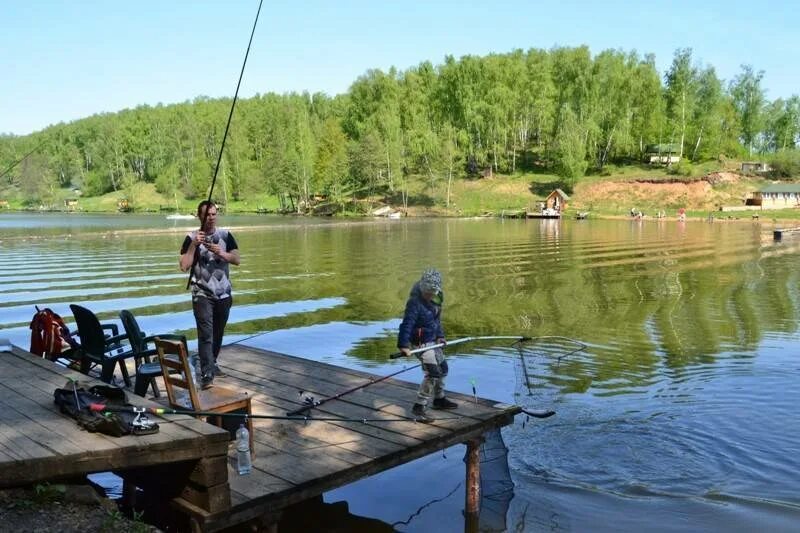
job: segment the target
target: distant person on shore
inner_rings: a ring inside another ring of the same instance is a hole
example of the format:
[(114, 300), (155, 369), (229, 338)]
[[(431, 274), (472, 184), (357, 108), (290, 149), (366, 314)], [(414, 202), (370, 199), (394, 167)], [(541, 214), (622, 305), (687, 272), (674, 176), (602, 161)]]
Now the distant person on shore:
[[(197, 208), (197, 215), (202, 224), (202, 228), (191, 232), (185, 237), (180, 252), (180, 269), (185, 272), (194, 266), (192, 273), (192, 305), (197, 327), (198, 345), (201, 373), (201, 386), (204, 390), (213, 386), (214, 377), (225, 377), (217, 363), (224, 333), (232, 304), (232, 287), (229, 275), (229, 264), (240, 265), (240, 257), (238, 246), (231, 232), (217, 227), (217, 205), (210, 201), (201, 201)], [(197, 252), (197, 262), (193, 263)]]
[(678, 220), (681, 221), (685, 221), (685, 208), (680, 208), (678, 211)]
[[(441, 323), (441, 318), (443, 299), (441, 274), (436, 269), (426, 269), (412, 288), (406, 305), (403, 320), (400, 326), (397, 346), (404, 355), (409, 356), (412, 344), (421, 347), (445, 343), (445, 336)], [(419, 388), (416, 402), (412, 408), (412, 412), (421, 422), (431, 422), (430, 418), (424, 413), (432, 399), (432, 409), (455, 409), (458, 405), (445, 397), (444, 384), (449, 369), (443, 350), (440, 346), (416, 355), (421, 363), (424, 376)]]

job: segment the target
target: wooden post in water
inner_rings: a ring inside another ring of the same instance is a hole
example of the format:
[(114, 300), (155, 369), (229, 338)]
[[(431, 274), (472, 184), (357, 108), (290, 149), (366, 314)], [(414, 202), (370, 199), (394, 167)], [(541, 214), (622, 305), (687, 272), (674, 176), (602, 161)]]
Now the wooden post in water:
[(482, 436), (465, 442), (467, 446), (466, 457), (466, 478), (465, 511), (465, 532), (470, 533), (478, 531), (478, 523), (480, 511), (480, 446), (484, 440)]

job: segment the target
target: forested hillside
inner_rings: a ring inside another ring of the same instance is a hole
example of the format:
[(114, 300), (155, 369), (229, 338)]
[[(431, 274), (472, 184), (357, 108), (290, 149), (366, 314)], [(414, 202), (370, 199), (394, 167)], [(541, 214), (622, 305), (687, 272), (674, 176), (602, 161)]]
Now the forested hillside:
[[(266, 192), (284, 199), (297, 209), (319, 194), (342, 206), (356, 198), (378, 194), (390, 196), (397, 202), (407, 202), (410, 179), (439, 192), (436, 201), (446, 205), (452, 181), (472, 177), (491, 168), (495, 173), (511, 174), (546, 169), (561, 176), (567, 186), (610, 163), (640, 162), (649, 145), (667, 146), (682, 158), (679, 165), (724, 157), (772, 158), (785, 175), (781, 161), (797, 162), (796, 147), (800, 139), (800, 96), (769, 101), (761, 84), (762, 73), (747, 65), (728, 83), (718, 77), (712, 65), (696, 65), (688, 48), (676, 51), (671, 66), (662, 78), (652, 56), (609, 49), (593, 56), (587, 47), (521, 51), (487, 56), (446, 57), (442, 64), (422, 63), (405, 71), (370, 70), (353, 82), (347, 93), (333, 97), (323, 94), (265, 94), (238, 101), (214, 195), (235, 200)], [(137, 183), (152, 183), (166, 198), (202, 198), (208, 193), (231, 100), (199, 97), (181, 104), (145, 106), (56, 125), (27, 136), (0, 136), (0, 172), (30, 153), (0, 180), (0, 197), (26, 205), (50, 205), (62, 190), (79, 189), (84, 196), (131, 191)]]

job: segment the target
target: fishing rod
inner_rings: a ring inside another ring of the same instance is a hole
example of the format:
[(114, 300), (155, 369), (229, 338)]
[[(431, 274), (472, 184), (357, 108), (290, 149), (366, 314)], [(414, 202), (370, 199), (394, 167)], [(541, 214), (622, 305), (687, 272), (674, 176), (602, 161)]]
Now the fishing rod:
[[(257, 24), (263, 2), (263, 0), (260, 0), (257, 12), (252, 29), (234, 96), (230, 110), (222, 140), (208, 197), (207, 202), (211, 202), (214, 188), (224, 152), (224, 148), (228, 134), (238, 96), (239, 91), (244, 72)], [(189, 272), (186, 289), (190, 288), (194, 270), (199, 260), (200, 254), (197, 246), (194, 251), (192, 265)], [(199, 231), (202, 231), (205, 225), (209, 209), (208, 204), (203, 212)]]
[[(294, 416), (324, 404), (330, 401), (338, 399), (346, 395), (367, 387), (421, 366), (421, 364), (417, 364), (376, 379), (373, 379), (329, 397), (320, 400), (316, 400), (312, 397), (307, 397), (305, 400), (306, 405), (289, 412), (287, 412), (287, 416)], [(409, 355), (424, 352), (435, 348), (458, 344), (478, 339), (482, 340), (513, 339), (520, 341), (528, 337), (514, 336), (486, 336), (484, 337), (467, 337), (444, 343), (440, 343), (415, 349), (408, 352)], [(390, 359), (396, 359), (405, 355), (401, 352), (390, 354)]]
[(37, 146), (27, 153), (22, 157), (14, 162), (1, 173), (0, 174), (0, 180), (4, 177), (14, 169), (18, 165), (30, 156), (39, 150), (44, 145), (46, 141), (42, 140)]
[[(476, 336), (474, 337), (466, 337), (450, 341), (429, 345), (418, 349), (412, 350), (407, 353), (410, 355), (416, 353), (423, 352), (428, 350), (447, 346), (460, 344), (466, 342), (481, 340), (514, 340), (519, 343), (528, 341), (532, 339), (531, 337), (521, 336)], [(402, 352), (397, 352), (389, 355), (392, 360), (407, 355)]]
[[(320, 400), (316, 400), (312, 397), (306, 397), (304, 406), (286, 413), (287, 416), (295, 416), (333, 400), (335, 400), (341, 397), (385, 380), (410, 370), (420, 367), (420, 363), (412, 366), (406, 367), (400, 370), (379, 378), (370, 380), (362, 384), (332, 396)], [(423, 351), (422, 348), (414, 352)]]
[[(173, 415), (208, 416), (235, 417), (242, 418), (278, 420), (299, 421), (306, 422), (311, 421), (344, 422), (374, 423), (381, 422), (417, 422), (416, 418), (349, 418), (327, 417), (267, 415), (240, 413), (224, 413), (175, 409), (138, 406), (126, 406), (122, 407), (110, 406), (100, 403), (91, 403), (86, 407), (93, 412), (120, 412), (133, 413), (139, 415), (145, 414), (162, 415), (168, 414)], [(435, 421), (442, 420), (455, 420), (463, 417), (443, 417), (434, 419)]]

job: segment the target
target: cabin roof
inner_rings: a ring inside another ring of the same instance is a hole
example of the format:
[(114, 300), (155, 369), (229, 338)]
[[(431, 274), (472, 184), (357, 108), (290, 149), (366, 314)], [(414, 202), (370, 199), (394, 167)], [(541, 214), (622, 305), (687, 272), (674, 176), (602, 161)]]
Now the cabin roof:
[(548, 195), (548, 197), (554, 195), (552, 194), (556, 194), (558, 195), (563, 199), (565, 200), (569, 200), (569, 196), (562, 190), (558, 188), (554, 190)]
[(796, 183), (774, 183), (765, 186), (759, 189), (759, 192), (764, 193), (786, 193), (784, 192), (800, 193), (800, 184)]

